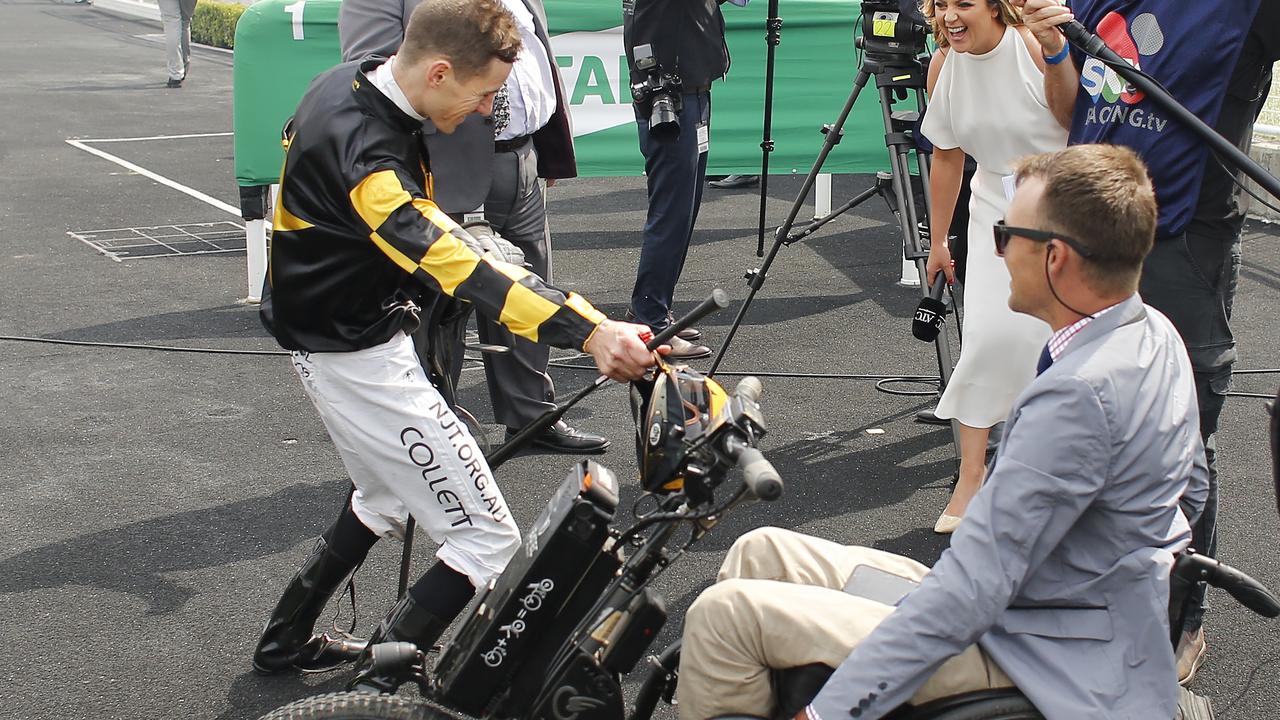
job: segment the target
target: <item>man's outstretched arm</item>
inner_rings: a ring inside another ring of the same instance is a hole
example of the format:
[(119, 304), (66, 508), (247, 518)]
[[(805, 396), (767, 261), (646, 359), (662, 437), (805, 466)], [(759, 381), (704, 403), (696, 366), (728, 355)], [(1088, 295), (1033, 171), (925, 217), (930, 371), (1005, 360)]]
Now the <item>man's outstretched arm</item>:
[(1040, 389), (1023, 404), (993, 472), (971, 504), (948, 549), (918, 587), (847, 657), (805, 713), (812, 720), (845, 720), (852, 708), (860, 707), (859, 720), (876, 719), (909, 700), (945, 661), (970, 646), (998, 620), (1026, 580), (1054, 549), (1105, 484), (1110, 456), (1106, 416), (1091, 386), (1077, 378), (1064, 378)]
[(432, 289), (471, 302), (514, 333), (533, 341), (560, 347), (582, 349), (594, 355), (601, 372), (617, 380), (637, 378), (653, 359), (638, 336), (643, 327), (609, 321), (583, 297), (550, 286), (530, 271), (496, 258), (491, 254), (478, 255), (466, 241), (466, 233), (394, 167), (372, 170), (349, 192), (352, 205), (369, 229), (368, 239), (398, 267)]

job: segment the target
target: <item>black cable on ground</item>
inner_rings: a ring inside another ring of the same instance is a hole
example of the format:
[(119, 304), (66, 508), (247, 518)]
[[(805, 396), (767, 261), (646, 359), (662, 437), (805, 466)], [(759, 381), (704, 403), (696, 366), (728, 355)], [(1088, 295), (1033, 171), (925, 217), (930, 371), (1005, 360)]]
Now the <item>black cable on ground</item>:
[[(786, 372), (779, 371), (719, 371), (717, 375), (733, 377), (744, 377), (840, 380), (874, 380), (878, 391), (892, 395), (910, 397), (936, 395), (939, 377), (926, 375), (895, 375)], [(89, 347), (203, 354), (215, 354), (253, 356), (285, 356), (291, 354), (284, 350), (249, 350), (189, 347), (73, 340), (20, 336), (0, 335), (0, 341), (6, 341)], [(548, 367), (595, 372), (597, 368), (593, 365), (575, 364), (569, 361), (588, 356), (584, 353), (564, 360), (548, 362)], [(1280, 374), (1280, 368), (1266, 369), (1246, 369), (1232, 371), (1236, 375), (1265, 374)], [(1274, 395), (1234, 391), (1225, 393), (1226, 396), (1273, 399)], [(904, 383), (930, 386), (929, 390), (894, 390), (891, 385)], [(479, 357), (466, 356), (464, 360), (473, 364), (482, 361)]]
[[(770, 371), (751, 372), (747, 371), (717, 371), (716, 376), (742, 377), (751, 376), (762, 378), (826, 379), (835, 380), (876, 380), (876, 389), (887, 394), (901, 396), (937, 396), (938, 376), (907, 376), (863, 374), (813, 373)], [(595, 365), (581, 365), (563, 361), (549, 363), (550, 367), (575, 370), (596, 371)], [(895, 390), (888, 386), (899, 383), (912, 383), (928, 385), (931, 389), (916, 391)]]
[[(908, 376), (873, 374), (806, 373), (800, 372), (768, 371), (723, 371), (717, 371), (716, 376), (744, 377), (749, 376), (764, 378), (840, 379), (867, 380), (875, 380), (883, 382), (937, 382), (938, 376), (916, 375)], [(575, 364), (565, 361), (551, 361), (548, 366), (566, 369), (588, 371), (597, 371), (596, 366), (590, 365)]]
[(253, 350), (202, 348), (138, 344), (67, 340), (47, 338), (0, 335), (0, 340), (46, 344), (109, 348), (147, 350), (167, 352), (180, 352), (202, 354), (219, 354), (261, 356), (279, 356), (288, 355), (289, 351), (281, 350)]

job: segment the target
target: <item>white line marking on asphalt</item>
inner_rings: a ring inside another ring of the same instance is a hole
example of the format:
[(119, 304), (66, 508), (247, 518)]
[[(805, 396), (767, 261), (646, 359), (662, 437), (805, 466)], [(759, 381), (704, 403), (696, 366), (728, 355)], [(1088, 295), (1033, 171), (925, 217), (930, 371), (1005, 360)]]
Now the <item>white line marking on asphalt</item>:
[[(217, 245), (220, 239), (238, 239), (242, 237), (245, 229), (243, 225), (232, 221), (217, 221), (208, 223), (177, 224), (145, 227), (134, 227), (91, 230), (68, 231), (67, 234), (89, 245), (99, 252), (116, 261), (212, 254), (244, 252), (243, 248), (224, 248)], [(214, 249), (186, 250), (175, 245), (199, 243)], [(150, 253), (145, 251), (159, 246), (170, 251), (166, 253)], [(213, 233), (207, 237), (192, 228), (202, 229)], [(231, 237), (216, 237), (231, 232)], [(214, 230), (224, 226), (227, 230)]]
[(231, 214), (238, 218), (241, 216), (240, 209), (166, 177), (99, 149), (86, 145), (83, 141), (67, 139), (67, 143), (79, 149), (112, 162), (174, 189)]
[(96, 245), (84, 236), (68, 230), (67, 234), (91, 247), (94, 251), (104, 255), (115, 262), (123, 262), (122, 258), (117, 254), (106, 250)]
[(79, 138), (77, 142), (86, 143), (111, 143), (141, 141), (148, 141), (178, 139), (185, 139), (232, 136), (234, 132), (214, 132), (210, 133), (202, 133), (171, 135), (163, 135), (136, 137), (102, 138)]

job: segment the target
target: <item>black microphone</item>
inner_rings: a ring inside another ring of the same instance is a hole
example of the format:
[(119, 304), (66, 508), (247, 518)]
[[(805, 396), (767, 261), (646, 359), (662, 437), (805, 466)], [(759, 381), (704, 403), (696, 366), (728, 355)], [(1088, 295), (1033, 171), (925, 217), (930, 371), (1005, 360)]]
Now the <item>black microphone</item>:
[(941, 299), (946, 283), (946, 277), (944, 272), (940, 270), (930, 291), (929, 295), (921, 300), (915, 312), (912, 322), (912, 335), (921, 341), (932, 342), (936, 339), (944, 322), (946, 311), (946, 306)]
[(1079, 47), (1087, 53), (1109, 61), (1124, 62), (1101, 38), (1087, 29), (1077, 20), (1072, 20), (1059, 26), (1059, 28), (1070, 42)]

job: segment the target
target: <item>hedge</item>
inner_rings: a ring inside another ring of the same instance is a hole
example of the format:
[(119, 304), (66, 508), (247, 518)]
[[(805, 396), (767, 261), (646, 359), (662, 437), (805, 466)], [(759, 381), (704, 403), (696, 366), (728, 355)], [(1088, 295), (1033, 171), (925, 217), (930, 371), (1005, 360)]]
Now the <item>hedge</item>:
[(193, 42), (229, 49), (233, 48), (236, 23), (247, 6), (232, 2), (218, 2), (214, 0), (199, 0), (192, 17), (191, 36)]

